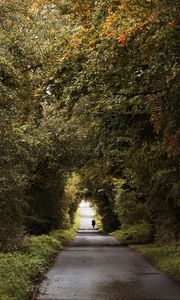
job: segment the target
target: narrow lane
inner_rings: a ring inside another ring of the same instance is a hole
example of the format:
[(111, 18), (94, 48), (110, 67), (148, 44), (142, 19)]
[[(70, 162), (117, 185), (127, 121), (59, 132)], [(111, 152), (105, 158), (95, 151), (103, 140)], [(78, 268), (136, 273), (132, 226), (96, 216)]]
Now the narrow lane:
[(141, 255), (135, 253), (122, 245), (118, 241), (111, 237), (99, 234), (96, 229), (92, 230), (91, 225), (91, 221), (93, 217), (93, 212), (89, 206), (83, 206), (81, 209), (81, 226), (76, 236), (69, 246), (65, 250), (60, 253), (51, 269), (47, 274), (47, 279), (40, 285), (40, 291), (39, 300), (180, 300), (180, 284), (173, 281), (164, 273), (151, 266)]

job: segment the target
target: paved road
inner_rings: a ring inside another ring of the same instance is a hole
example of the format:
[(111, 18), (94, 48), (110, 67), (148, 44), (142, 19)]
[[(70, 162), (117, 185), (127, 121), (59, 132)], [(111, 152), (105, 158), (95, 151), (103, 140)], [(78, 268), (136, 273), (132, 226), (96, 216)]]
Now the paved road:
[(180, 284), (173, 281), (165, 274), (150, 265), (144, 258), (125, 247), (111, 237), (100, 235), (96, 230), (91, 230), (91, 221), (93, 217), (93, 211), (87, 206), (81, 207), (81, 227), (75, 238), (72, 242), (65, 250), (60, 253), (51, 269), (47, 274), (47, 278), (40, 287), (40, 291), (39, 300), (180, 300)]

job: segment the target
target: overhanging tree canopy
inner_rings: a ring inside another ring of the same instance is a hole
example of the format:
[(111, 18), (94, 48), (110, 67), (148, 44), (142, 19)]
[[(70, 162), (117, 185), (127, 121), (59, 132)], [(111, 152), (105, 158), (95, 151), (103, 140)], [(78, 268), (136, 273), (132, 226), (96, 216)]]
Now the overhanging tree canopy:
[[(121, 224), (129, 224), (144, 221), (152, 224), (155, 233), (171, 228), (170, 232), (177, 238), (179, 230), (179, 202), (178, 198), (179, 186), (178, 176), (179, 134), (179, 96), (178, 39), (180, 17), (178, 13), (179, 1), (158, 0), (146, 1), (123, 0), (119, 1), (65, 1), (61, 0), (47, 1), (0, 1), (0, 20), (1, 32), (0, 39), (1, 51), (0, 55), (1, 121), (1, 221), (1, 235), (6, 237), (2, 244), (12, 244), (22, 230), (39, 233), (67, 224), (78, 204), (77, 189), (86, 190), (85, 195), (98, 205), (106, 229), (111, 230)], [(76, 185), (72, 193), (67, 193), (68, 185)], [(79, 179), (75, 180), (74, 173), (81, 175), (81, 184)]]

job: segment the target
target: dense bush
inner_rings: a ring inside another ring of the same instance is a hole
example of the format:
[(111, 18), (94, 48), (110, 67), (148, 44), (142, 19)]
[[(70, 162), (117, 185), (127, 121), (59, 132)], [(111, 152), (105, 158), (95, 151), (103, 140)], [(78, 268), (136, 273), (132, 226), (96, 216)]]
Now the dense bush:
[(32, 236), (27, 244), (26, 248), (22, 252), (6, 253), (0, 253), (0, 294), (3, 300), (28, 300), (30, 296), (35, 290), (34, 280), (41, 274), (45, 271), (57, 252), (62, 249), (65, 244), (72, 239), (76, 231), (79, 226), (79, 218), (76, 216), (76, 220), (72, 228), (67, 231), (56, 231), (49, 235)]
[(22, 254), (1, 254), (0, 259), (0, 294), (10, 296), (8, 297), (13, 297), (18, 300), (24, 299), (28, 299), (28, 298), (31, 294), (33, 291), (33, 285), (30, 279), (31, 273), (31, 271), (35, 272), (34, 268), (35, 268), (38, 262), (36, 260), (34, 264), (33, 265), (32, 260), (29, 256)]
[(4, 295), (0, 295), (0, 300), (17, 300), (15, 298)]
[(61, 243), (56, 239), (48, 235), (39, 235), (41, 236), (31, 237), (31, 241), (27, 247), (27, 253), (31, 254), (33, 256), (37, 256), (38, 258), (39, 254), (42, 258), (46, 259), (53, 254), (55, 250), (57, 251), (61, 249), (63, 247), (59, 244)]
[(152, 230), (151, 225), (148, 225), (150, 224), (144, 222), (144, 223), (126, 226), (120, 230), (114, 231), (116, 232), (111, 233), (111, 235), (123, 242), (129, 244), (143, 244), (150, 243), (152, 240)]

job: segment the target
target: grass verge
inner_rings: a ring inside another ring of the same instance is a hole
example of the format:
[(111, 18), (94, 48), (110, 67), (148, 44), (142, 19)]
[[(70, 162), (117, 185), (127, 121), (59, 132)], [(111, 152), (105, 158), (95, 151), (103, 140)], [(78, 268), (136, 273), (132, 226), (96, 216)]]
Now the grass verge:
[(48, 235), (32, 236), (29, 241), (26, 248), (23, 252), (4, 253), (0, 253), (0, 300), (29, 300), (36, 288), (35, 281), (41, 274), (45, 272), (57, 253), (72, 239), (76, 232), (79, 226), (79, 216), (77, 216), (73, 227), (67, 230), (61, 230), (52, 232)]
[(142, 254), (149, 260), (157, 267), (162, 270), (169, 273), (171, 275), (176, 279), (180, 280), (180, 244), (163, 244), (159, 245), (155, 244), (149, 244), (152, 240), (152, 233), (150, 225), (146, 223), (141, 224), (137, 224), (130, 226), (124, 228), (111, 233), (111, 235), (127, 245), (130, 245), (130, 248)]
[(152, 244), (150, 245), (131, 245), (130, 248), (142, 254), (160, 269), (166, 272), (167, 272), (171, 275), (176, 279), (180, 280), (180, 245), (173, 244), (167, 245), (161, 245), (157, 246), (157, 245)]

